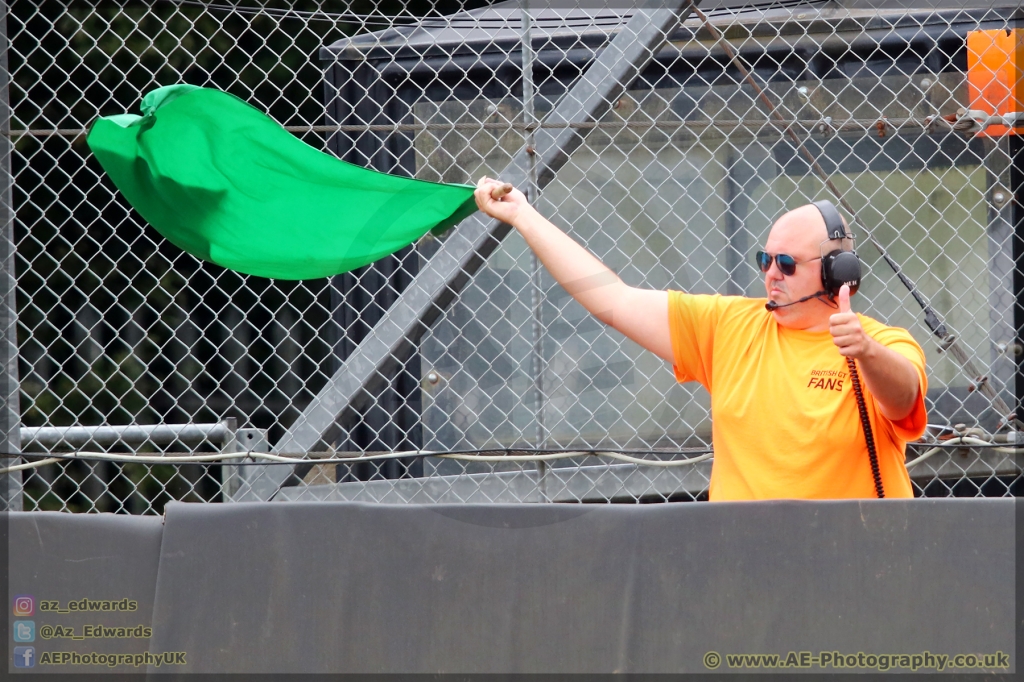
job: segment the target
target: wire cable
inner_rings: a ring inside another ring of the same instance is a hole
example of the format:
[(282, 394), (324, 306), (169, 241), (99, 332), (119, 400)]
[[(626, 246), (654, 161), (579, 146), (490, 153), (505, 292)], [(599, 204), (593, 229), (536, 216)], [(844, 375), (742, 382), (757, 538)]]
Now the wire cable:
[[(668, 467), (690, 465), (713, 459), (714, 453), (709, 449), (696, 449), (681, 451), (632, 450), (628, 451), (596, 450), (552, 451), (535, 451), (520, 455), (478, 454), (500, 452), (493, 449), (480, 450), (437, 452), (417, 450), (369, 455), (357, 454), (351, 457), (335, 457), (315, 458), (303, 456), (291, 456), (249, 451), (234, 453), (214, 453), (206, 455), (152, 456), (80, 451), (55, 455), (51, 453), (0, 453), (0, 458), (17, 458), (40, 457), (41, 459), (0, 469), (0, 475), (16, 471), (28, 470), (55, 463), (74, 461), (102, 461), (151, 465), (168, 464), (184, 464), (240, 466), (283, 464), (297, 465), (352, 464), (371, 461), (381, 461), (420, 456), (479, 462), (516, 462), (547, 461), (584, 456), (599, 456), (643, 466)], [(908, 445), (923, 446), (932, 445), (928, 451), (905, 464), (908, 469), (945, 450), (968, 448), (1011, 454), (1024, 454), (1024, 448), (1015, 448), (969, 436), (962, 436), (937, 443), (914, 442)], [(689, 456), (685, 459), (657, 460), (635, 456), (642, 454), (675, 455)], [(509, 449), (504, 452), (525, 452)]]
[(523, 455), (493, 456), (449, 454), (438, 456), (443, 458), (459, 460), (486, 462), (519, 461), (544, 461), (588, 455), (606, 457), (635, 464), (667, 467), (687, 465), (705, 461), (713, 457), (713, 453), (709, 453), (683, 460), (655, 460), (639, 458), (615, 452), (601, 451), (577, 451), (539, 455)]
[(912, 460), (906, 462), (905, 466), (908, 470), (945, 450), (956, 449), (961, 449), (966, 445), (973, 449), (986, 450), (1009, 454), (1024, 454), (1024, 449), (1007, 447), (978, 438), (967, 436), (961, 436), (936, 444), (924, 453)]
[[(399, 27), (422, 28), (443, 28), (520, 29), (519, 17), (514, 14), (507, 16), (475, 16), (464, 10), (451, 15), (419, 16), (408, 14), (389, 15), (384, 13), (328, 12), (320, 10), (299, 10), (292, 8), (256, 7), (242, 5), (207, 2), (200, 0), (162, 0), (166, 3), (184, 7), (195, 7), (210, 11), (221, 11), (253, 16), (266, 16), (274, 18), (337, 23), (350, 22), (394, 28)], [(612, 29), (625, 24), (630, 17), (622, 14), (604, 14), (597, 13), (578, 16), (545, 17), (540, 21), (546, 27), (564, 27)]]
[(874, 486), (877, 498), (881, 499), (885, 497), (883, 484), (880, 473), (878, 458), (869, 417), (857, 368), (854, 359), (850, 357), (846, 357), (853, 390), (855, 397), (869, 455), (869, 459)]
[[(41, 460), (0, 469), (0, 474), (34, 468), (62, 461), (100, 461), (159, 465), (164, 464), (224, 464), (232, 466), (279, 464), (309, 464), (313, 465), (336, 464), (355, 464), (361, 462), (387, 460), (420, 456), (483, 462), (518, 462), (545, 461), (584, 456), (594, 456), (605, 457), (639, 465), (667, 467), (690, 465), (713, 458), (711, 450), (697, 450), (672, 452), (660, 451), (635, 451), (621, 452), (604, 450), (536, 451), (521, 455), (491, 455), (477, 454), (498, 452), (494, 449), (484, 450), (435, 452), (418, 450), (346, 457), (311, 458), (303, 455), (291, 456), (260, 452), (214, 453), (207, 455), (186, 455), (152, 456), (82, 451), (56, 455), (49, 453), (2, 453), (0, 456), (9, 458), (46, 457)], [(698, 455), (685, 459), (658, 460), (633, 456), (646, 453), (663, 455), (670, 454)], [(524, 452), (521, 450), (506, 450), (506, 452)], [(248, 459), (253, 461), (230, 461)]]
[[(487, 7), (463, 10), (451, 15), (418, 16), (411, 14), (388, 15), (382, 12), (362, 14), (355, 12), (329, 12), (321, 10), (304, 10), (211, 2), (200, 0), (161, 0), (165, 3), (183, 7), (195, 7), (210, 11), (221, 11), (254, 16), (267, 16), (277, 18), (338, 23), (345, 22), (357, 22), (367, 25), (378, 25), (390, 28), (395, 27), (437, 28), (442, 27), (491, 29), (500, 28), (521, 29), (521, 19), (514, 10), (506, 16), (496, 15), (473, 15), (469, 12), (491, 9)], [(600, 8), (582, 15), (553, 16), (547, 15), (534, 18), (541, 28), (570, 27), (583, 28), (612, 29), (625, 25), (633, 14), (627, 11), (601, 13)], [(765, 2), (743, 3), (734, 6), (717, 7), (708, 11), (711, 16), (728, 16), (752, 9), (766, 10), (825, 5), (824, 0), (769, 0)], [(396, 24), (400, 21), (414, 23)]]
[(12, 472), (36, 468), (45, 465), (62, 461), (63, 458), (53, 457), (49, 457), (42, 460), (15, 465), (0, 469), (0, 475)]

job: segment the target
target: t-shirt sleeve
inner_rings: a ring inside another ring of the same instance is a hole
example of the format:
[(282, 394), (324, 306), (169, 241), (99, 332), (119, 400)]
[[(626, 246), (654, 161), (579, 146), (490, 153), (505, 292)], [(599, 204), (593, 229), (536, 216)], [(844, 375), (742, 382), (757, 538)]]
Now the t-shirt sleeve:
[(712, 365), (715, 330), (720, 314), (720, 296), (687, 294), (677, 291), (669, 291), (669, 323), (674, 362), (674, 372), (678, 382), (697, 381), (710, 391), (712, 380)]
[(919, 389), (917, 399), (913, 409), (909, 415), (900, 420), (891, 422), (898, 437), (903, 440), (910, 441), (916, 440), (922, 436), (926, 429), (927, 423), (927, 415), (925, 405), (925, 397), (928, 387), (925, 369), (925, 356), (921, 347), (906, 330), (891, 327), (887, 327), (873, 334), (873, 338), (886, 347), (898, 353), (909, 360), (917, 371)]

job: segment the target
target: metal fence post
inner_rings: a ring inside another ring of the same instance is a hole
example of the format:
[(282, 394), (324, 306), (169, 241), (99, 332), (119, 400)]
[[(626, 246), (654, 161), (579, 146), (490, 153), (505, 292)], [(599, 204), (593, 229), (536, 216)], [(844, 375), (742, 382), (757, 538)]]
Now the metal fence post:
[[(0, 0), (0, 123), (2, 127), (0, 161), (0, 221), (3, 227), (0, 237), (0, 453), (20, 453), (19, 426), (20, 422), (17, 356), (17, 320), (15, 302), (15, 288), (13, 226), (14, 216), (12, 201), (13, 179), (11, 166), (13, 146), (10, 130), (11, 113), (9, 96), (10, 74), (9, 66), (7, 24), (8, 2)], [(0, 504), (4, 510), (22, 510), (22, 485), (21, 472), (13, 472), (0, 477)], [(17, 460), (4, 460), (11, 463)]]
[[(1024, 346), (1024, 205), (1024, 142), (1019, 135), (1008, 135), (1008, 145), (1010, 166), (1008, 173), (1011, 197), (1008, 217), (1013, 233), (1012, 243), (1014, 268), (1013, 274), (1015, 347)], [(1016, 364), (1014, 411), (1019, 419), (1024, 415), (1024, 352), (1014, 352)]]
[[(530, 8), (528, 0), (521, 0), (520, 6), (522, 41), (522, 81), (524, 122), (527, 126), (525, 137), (525, 147), (528, 155), (527, 184), (524, 190), (530, 202), (536, 202), (538, 197), (536, 137), (534, 127), (538, 122), (535, 112), (534, 55), (532, 39)], [(535, 448), (544, 448), (546, 436), (544, 426), (544, 393), (543, 374), (544, 370), (541, 274), (541, 266), (536, 254), (531, 253), (531, 291), (533, 355), (531, 365), (534, 379), (536, 426)], [(542, 495), (544, 488), (544, 475), (548, 466), (543, 461), (535, 463)]]
[[(1015, 350), (1019, 334), (1015, 329), (1015, 287), (1013, 202), (1007, 199), (1012, 161), (1008, 139), (986, 139), (984, 143), (985, 154), (988, 250), (989, 262), (989, 312), (991, 355), (989, 376), (1008, 404), (1015, 403), (1015, 385), (1017, 369)], [(994, 428), (999, 420), (992, 418), (987, 426)], [(1020, 414), (1018, 406), (1011, 409)]]

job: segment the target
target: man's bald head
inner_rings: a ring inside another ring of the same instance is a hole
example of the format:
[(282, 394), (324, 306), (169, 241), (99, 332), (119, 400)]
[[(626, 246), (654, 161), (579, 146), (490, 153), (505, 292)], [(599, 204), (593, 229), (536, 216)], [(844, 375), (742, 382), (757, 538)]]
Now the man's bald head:
[(841, 247), (841, 240), (829, 240), (824, 217), (815, 205), (808, 204), (784, 213), (772, 226), (764, 250), (773, 257), (783, 253), (793, 257), (797, 264), (794, 273), (785, 276), (774, 261), (765, 274), (765, 286), (768, 299), (781, 306), (772, 312), (781, 326), (801, 329), (817, 329), (822, 328), (833, 309), (816, 298), (799, 304), (800, 300), (822, 291), (821, 268), (821, 256)]
[(827, 238), (826, 224), (821, 214), (813, 204), (807, 204), (787, 212), (777, 219), (771, 230), (771, 235), (778, 233), (789, 240), (794, 239), (800, 242), (805, 242), (809, 245), (815, 247)]
[[(776, 220), (769, 234), (769, 241), (776, 241), (771, 238), (776, 237), (795, 250), (786, 252), (799, 257), (810, 258), (821, 255), (822, 242), (833, 241), (824, 251), (826, 252), (839, 248), (853, 248), (848, 244), (842, 246), (840, 240), (829, 240), (825, 221), (821, 213), (814, 204), (806, 204), (785, 213)], [(849, 234), (847, 222), (840, 214), (845, 232)]]

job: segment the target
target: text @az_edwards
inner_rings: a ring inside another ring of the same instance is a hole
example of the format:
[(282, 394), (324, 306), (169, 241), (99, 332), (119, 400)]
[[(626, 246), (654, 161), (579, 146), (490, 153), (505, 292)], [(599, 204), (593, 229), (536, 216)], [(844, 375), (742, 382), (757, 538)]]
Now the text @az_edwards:
[[(847, 654), (837, 651), (823, 651), (816, 654), (809, 651), (791, 652), (785, 655), (771, 654), (725, 654), (724, 659), (727, 667), (733, 669), (802, 669), (814, 668), (842, 670), (871, 669), (881, 671), (897, 669), (921, 670), (970, 669), (1008, 670), (1010, 666), (1010, 655), (1000, 651), (990, 654), (933, 654), (927, 651), (914, 654), (869, 654), (862, 652)], [(703, 657), (704, 666), (709, 669), (718, 669), (724, 661), (719, 652), (709, 651)]]
[(42, 639), (72, 639), (76, 640), (91, 639), (146, 639), (152, 637), (152, 627), (140, 624), (133, 627), (115, 627), (98, 624), (88, 624), (82, 627), (80, 632), (76, 632), (75, 627), (71, 626), (51, 625), (47, 624), (39, 627), (39, 634)]

